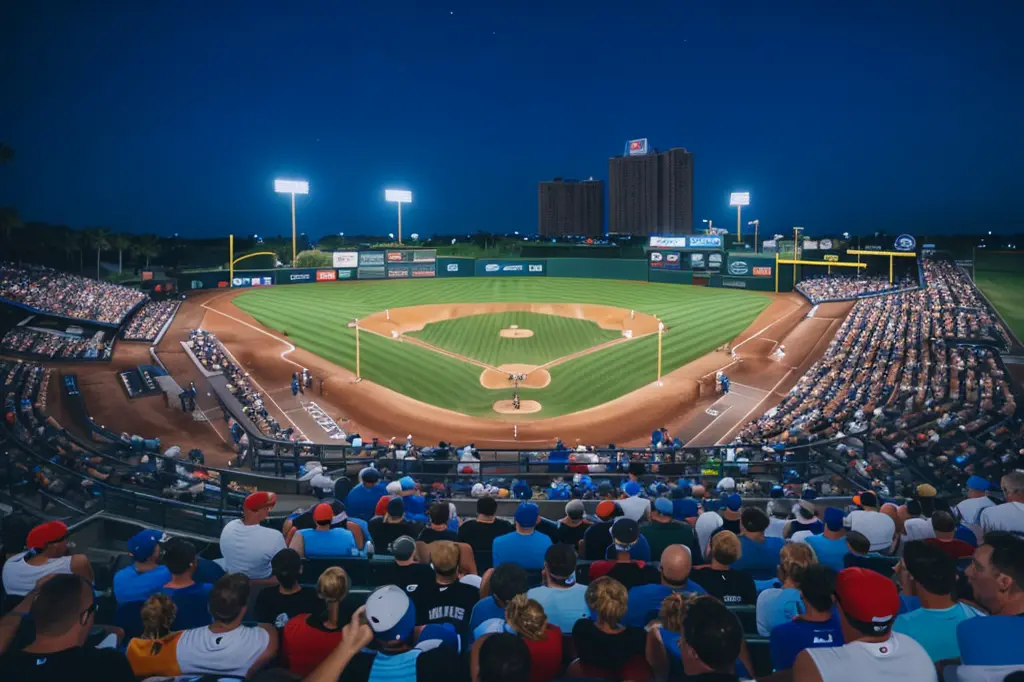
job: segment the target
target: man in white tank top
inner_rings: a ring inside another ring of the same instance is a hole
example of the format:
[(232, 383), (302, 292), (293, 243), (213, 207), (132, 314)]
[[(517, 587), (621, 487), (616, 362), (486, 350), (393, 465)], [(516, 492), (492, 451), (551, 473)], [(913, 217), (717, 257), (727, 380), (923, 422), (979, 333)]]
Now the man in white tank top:
[(867, 680), (898, 680), (902, 682), (937, 682), (938, 678), (934, 664), (924, 648), (911, 638), (891, 630), (900, 609), (899, 595), (892, 581), (873, 571), (861, 568), (848, 568), (838, 574), (836, 585), (836, 599), (846, 645), (833, 648), (806, 649), (798, 655), (792, 670), (792, 679), (802, 682), (863, 682)]
[(37, 526), (30, 531), (26, 541), (27, 551), (12, 556), (3, 566), (2, 579), (5, 594), (12, 596), (24, 596), (30, 593), (42, 578), (52, 575), (73, 573), (79, 575), (89, 582), (93, 583), (93, 572), (86, 556), (81, 554), (68, 555), (68, 527), (61, 521), (52, 521)]
[(985, 509), (979, 514), (979, 522), (984, 533), (995, 531), (1007, 531), (1024, 537), (1024, 471), (1016, 470), (1003, 476), (1001, 480), (1001, 486), (1006, 502), (996, 506)]

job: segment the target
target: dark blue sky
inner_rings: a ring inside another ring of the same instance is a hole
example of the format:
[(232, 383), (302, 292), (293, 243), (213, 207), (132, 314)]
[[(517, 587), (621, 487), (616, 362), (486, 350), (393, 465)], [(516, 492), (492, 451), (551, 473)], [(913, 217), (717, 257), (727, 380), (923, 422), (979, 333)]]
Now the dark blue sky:
[(750, 190), (753, 201), (745, 217), (761, 219), (763, 233), (801, 224), (812, 234), (880, 229), (918, 232), (1020, 228), (1024, 152), (1021, 24), (1024, 1), (965, 1), (735, 2), (571, 0), (392, 0), (385, 2), (230, 0), (171, 2), (61, 0), (5, 3), (0, 13), (0, 138), (17, 150), (16, 164), (0, 169), (0, 204), (14, 204), (28, 220), (166, 234), (279, 233), (289, 228), (288, 200), (271, 191), (275, 175), (308, 178), (312, 194), (298, 201), (299, 228), (312, 234), (393, 231), (394, 209), (382, 201), (384, 186), (409, 187), (416, 202), (404, 212), (405, 232), (537, 231), (537, 181), (558, 176), (607, 178), (607, 157), (621, 153), (627, 138), (647, 136), (656, 147), (684, 146), (695, 153), (695, 212), (724, 226), (736, 225), (727, 201), (730, 190)]

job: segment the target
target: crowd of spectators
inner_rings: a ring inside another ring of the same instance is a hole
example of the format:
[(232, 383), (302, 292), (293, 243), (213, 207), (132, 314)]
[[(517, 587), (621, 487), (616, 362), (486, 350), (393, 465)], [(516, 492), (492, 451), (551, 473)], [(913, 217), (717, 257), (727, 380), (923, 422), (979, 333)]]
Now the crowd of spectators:
[(154, 341), (169, 320), (173, 318), (181, 304), (179, 300), (165, 300), (163, 301), (150, 301), (137, 311), (123, 330), (123, 339), (133, 341)]
[(228, 381), (228, 390), (241, 402), (243, 412), (260, 432), (269, 438), (288, 440), (293, 439), (294, 427), (283, 428), (265, 407), (262, 394), (255, 390), (249, 378), (249, 374), (232, 361), (216, 336), (206, 330), (192, 330), (187, 343), (190, 349), (206, 370), (213, 372), (222, 372)]
[(95, 338), (85, 338), (60, 334), (55, 334), (17, 327), (7, 332), (0, 341), (0, 349), (7, 352), (49, 359), (70, 360), (110, 360), (113, 353), (113, 340), (99, 340)]
[(919, 284), (914, 278), (908, 276), (891, 283), (887, 277), (880, 275), (852, 276), (829, 275), (805, 279), (796, 284), (796, 289), (815, 305), (826, 302), (851, 300), (862, 296), (896, 292), (918, 288)]
[(0, 265), (0, 298), (26, 306), (40, 312), (71, 318), (113, 324), (119, 324), (129, 312), (146, 299), (146, 295), (139, 291), (118, 285), (69, 274), (43, 267), (20, 267), (9, 263)]
[(926, 296), (928, 308), (937, 319), (938, 330), (945, 338), (968, 339), (992, 342), (1008, 349), (1011, 344), (1005, 330), (999, 323), (971, 280), (960, 267), (948, 261), (927, 259), (923, 263), (924, 278), (927, 284)]

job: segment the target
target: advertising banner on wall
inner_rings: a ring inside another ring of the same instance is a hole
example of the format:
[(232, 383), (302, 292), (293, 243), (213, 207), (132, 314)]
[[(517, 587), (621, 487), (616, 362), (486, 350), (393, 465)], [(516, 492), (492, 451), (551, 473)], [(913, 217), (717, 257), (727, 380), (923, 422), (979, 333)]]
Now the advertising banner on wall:
[(770, 266), (752, 266), (752, 275), (756, 277), (771, 277), (773, 274), (773, 266), (769, 265)]
[(353, 268), (358, 267), (359, 261), (359, 252), (349, 251), (343, 252), (333, 252), (333, 268)]
[(665, 268), (665, 254), (660, 251), (651, 251), (649, 254), (649, 263), (651, 268)]
[(410, 275), (414, 278), (431, 278), (436, 276), (435, 265), (432, 263), (413, 263), (410, 267)]
[(679, 252), (665, 252), (665, 268), (668, 269), (676, 270), (680, 269), (680, 263), (681, 257)]
[(402, 250), (390, 250), (386, 252), (386, 259), (387, 263), (434, 263), (436, 260), (436, 250), (410, 250), (404, 249)]
[(474, 263), (474, 259), (445, 257), (438, 257), (436, 265), (436, 277), (465, 277), (474, 276), (475, 272)]
[(350, 280), (355, 278), (355, 269), (338, 269), (336, 273), (338, 280)]
[(406, 279), (410, 277), (410, 268), (406, 265), (389, 265), (387, 268), (387, 278), (392, 279)]
[(320, 282), (331, 281), (335, 281), (337, 277), (336, 271), (332, 269), (328, 270), (316, 270), (316, 281)]
[(278, 274), (278, 282), (281, 284), (292, 284), (313, 282), (315, 278), (315, 270), (291, 270), (289, 271), (283, 271)]
[(649, 237), (649, 247), (652, 249), (679, 249), (683, 250), (696, 249), (705, 249), (710, 250), (723, 248), (723, 238), (719, 235), (690, 235), (688, 236), (669, 236), (665, 237), (653, 236)]
[(691, 268), (696, 270), (699, 269), (705, 269), (705, 254), (701, 253), (691, 253), (690, 258)]
[(721, 270), (723, 258), (721, 253), (715, 252), (707, 254), (708, 269), (713, 270)]
[(475, 262), (475, 272), (477, 276), (544, 276), (546, 269), (544, 260), (494, 260), (482, 259)]
[(245, 276), (241, 277), (234, 277), (232, 280), (232, 287), (252, 287), (271, 286), (274, 284), (274, 280), (273, 276), (258, 276), (250, 277)]
[(385, 265), (385, 252), (359, 252), (358, 257), (358, 267), (361, 268), (368, 266), (381, 266)]
[(382, 265), (377, 266), (359, 267), (357, 273), (358, 279), (362, 280), (367, 279), (386, 279), (386, 268)]

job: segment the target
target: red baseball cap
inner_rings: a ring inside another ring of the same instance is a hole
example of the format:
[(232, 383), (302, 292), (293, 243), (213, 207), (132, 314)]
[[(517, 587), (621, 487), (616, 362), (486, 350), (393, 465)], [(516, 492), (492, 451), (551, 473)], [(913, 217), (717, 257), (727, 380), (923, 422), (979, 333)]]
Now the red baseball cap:
[(26, 547), (30, 549), (42, 549), (50, 544), (66, 538), (68, 531), (66, 524), (60, 521), (51, 521), (36, 526), (29, 532), (26, 542)]
[(273, 507), (276, 503), (276, 493), (270, 492), (260, 491), (251, 494), (245, 498), (244, 508), (249, 511), (258, 511), (268, 507)]
[(894, 583), (889, 579), (874, 571), (858, 567), (844, 569), (839, 572), (836, 581), (836, 594), (839, 605), (847, 617), (866, 623), (872, 624), (877, 632), (882, 633), (890, 628), (900, 610), (900, 599)]
[(382, 516), (386, 515), (387, 511), (388, 503), (391, 498), (387, 496), (382, 496), (378, 501), (375, 507), (375, 516)]
[(334, 512), (330, 504), (324, 503), (320, 503), (313, 509), (313, 518), (316, 523), (334, 520)]
[(597, 516), (602, 519), (610, 519), (614, 514), (616, 505), (614, 501), (608, 500), (604, 500), (597, 505), (596, 512)]

